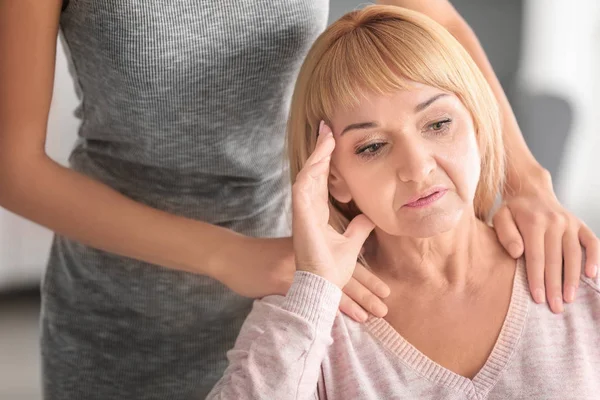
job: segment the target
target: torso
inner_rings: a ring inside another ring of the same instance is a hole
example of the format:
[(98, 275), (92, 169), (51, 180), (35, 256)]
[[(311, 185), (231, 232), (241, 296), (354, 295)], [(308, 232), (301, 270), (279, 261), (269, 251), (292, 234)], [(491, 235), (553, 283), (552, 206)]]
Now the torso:
[[(219, 225), (250, 236), (273, 237), (289, 235), (287, 209), (289, 186), (284, 155), (285, 125), (295, 78), (309, 47), (326, 25), (329, 0), (243, 1), (199, 0), (71, 0), (61, 16), (61, 32), (81, 104), (75, 114), (81, 119), (80, 138), (70, 158), (71, 167), (134, 200), (169, 213)], [(203, 398), (227, 365), (226, 351), (231, 348), (252, 303), (209, 277), (179, 272), (103, 252), (59, 236), (54, 241), (43, 286), (42, 341), (46, 399), (178, 399)]]
[[(600, 279), (592, 280), (583, 276), (584, 260), (576, 303), (565, 305), (565, 312), (555, 315), (546, 304), (534, 304), (529, 290), (524, 259), (519, 259), (512, 287), (506, 289), (504, 278), (497, 277), (491, 284), (503, 289), (498, 302), (504, 302), (508, 291), (512, 291), (509, 309), (503, 322), (482, 314), (478, 303), (467, 306), (479, 313), (482, 324), (470, 324), (469, 318), (476, 316), (469, 312), (442, 319), (439, 315), (444, 311), (452, 314), (452, 307), (433, 303), (427, 309), (447, 324), (431, 324), (431, 318), (419, 318), (416, 312), (405, 312), (406, 317), (411, 320), (403, 331), (395, 319), (399, 314), (392, 308), (390, 316), (395, 328), (385, 320), (371, 316), (366, 323), (359, 323), (338, 312), (332, 332), (333, 341), (321, 366), (321, 377), (318, 385), (319, 399), (387, 399), (486, 400), (531, 399), (559, 400), (570, 399), (596, 399), (600, 390), (598, 375), (600, 368)], [(501, 323), (502, 327), (496, 342), (484, 365), (475, 376), (467, 377), (481, 365), (481, 356), (489, 347), (489, 339)], [(403, 297), (394, 306), (408, 311), (422, 301), (408, 302)], [(430, 343), (439, 342), (444, 354), (435, 351), (435, 346), (428, 346), (418, 334), (427, 335)], [(505, 264), (498, 264), (493, 270), (513, 272), (512, 262), (504, 268)], [(477, 358), (477, 362), (469, 363), (464, 351)], [(489, 312), (499, 313), (492, 298)], [(415, 330), (417, 324), (424, 324), (429, 329)], [(488, 330), (483, 330), (485, 322), (495, 324)], [(480, 337), (486, 337), (487, 341), (480, 341)], [(429, 357), (437, 358), (441, 365)], [(415, 295), (422, 298), (422, 292)]]
[(421, 352), (439, 365), (464, 377), (472, 378), (480, 371), (488, 358), (497, 340), (507, 313), (510, 301), (516, 265), (514, 260), (507, 256), (493, 261), (492, 272), (482, 285), (466, 291), (457, 292), (427, 289), (402, 283), (391, 283), (391, 295), (386, 300), (390, 313), (384, 318), (396, 331)]
[(300, 66), (313, 41), (326, 26), (329, 2), (325, 0), (247, 1), (198, 0), (167, 1), (107, 0), (100, 2), (89, 0), (72, 0), (61, 16), (61, 34), (81, 103), (75, 113), (82, 121), (79, 130), (80, 139), (70, 159), (71, 167), (114, 188), (127, 196), (162, 210), (234, 229), (249, 235), (262, 236), (288, 234), (278, 227), (226, 225), (261, 213), (261, 223), (268, 223), (282, 213), (289, 188), (284, 152), (285, 130), (291, 95)]

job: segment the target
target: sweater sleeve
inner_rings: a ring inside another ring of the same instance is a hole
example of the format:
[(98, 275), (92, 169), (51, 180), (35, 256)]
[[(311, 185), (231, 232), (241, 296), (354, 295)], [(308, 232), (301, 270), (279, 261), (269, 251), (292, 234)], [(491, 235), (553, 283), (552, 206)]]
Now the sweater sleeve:
[(255, 302), (252, 310), (243, 325), (234, 348), (227, 353), (229, 364), (223, 376), (206, 399), (215, 400), (277, 399), (282, 400), (309, 400), (318, 399), (317, 388), (321, 364), (332, 341), (331, 331), (338, 309), (342, 293), (338, 287), (317, 275), (305, 272), (296, 272), (292, 285), (286, 296), (269, 296)]

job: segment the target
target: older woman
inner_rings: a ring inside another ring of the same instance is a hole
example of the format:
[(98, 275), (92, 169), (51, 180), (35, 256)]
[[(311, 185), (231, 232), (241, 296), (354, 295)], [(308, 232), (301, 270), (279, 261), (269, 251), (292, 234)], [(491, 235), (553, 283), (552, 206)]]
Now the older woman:
[[(268, 297), (256, 303), (229, 355), (230, 366), (208, 398), (243, 399), (530, 399), (591, 399), (600, 391), (600, 282), (581, 276), (580, 300), (556, 316), (547, 306), (534, 303), (528, 292), (524, 260), (515, 261), (504, 249), (485, 220), (502, 185), (505, 162), (497, 106), (487, 83), (468, 54), (444, 29), (423, 15), (402, 9), (377, 6), (347, 14), (316, 41), (301, 71), (293, 99), (289, 126), (290, 152), (294, 185), (294, 241), (298, 271), (288, 295)], [(392, 289), (386, 319), (372, 317), (362, 325), (337, 312), (342, 288), (350, 281), (359, 252), (362, 262)]]

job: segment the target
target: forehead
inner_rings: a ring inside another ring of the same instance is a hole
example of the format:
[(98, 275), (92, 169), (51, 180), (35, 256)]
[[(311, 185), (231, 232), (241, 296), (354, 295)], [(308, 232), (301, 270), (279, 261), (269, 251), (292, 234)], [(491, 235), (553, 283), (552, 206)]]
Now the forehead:
[(418, 106), (422, 106), (432, 99), (440, 96), (436, 103), (440, 102), (458, 107), (461, 102), (454, 94), (438, 88), (415, 82), (411, 82), (407, 84), (405, 89), (401, 89), (387, 94), (383, 94), (372, 92), (365, 92), (360, 100), (357, 104), (350, 107), (337, 107), (332, 117), (332, 122), (342, 122), (368, 119), (373, 120), (417, 114), (422, 111)]

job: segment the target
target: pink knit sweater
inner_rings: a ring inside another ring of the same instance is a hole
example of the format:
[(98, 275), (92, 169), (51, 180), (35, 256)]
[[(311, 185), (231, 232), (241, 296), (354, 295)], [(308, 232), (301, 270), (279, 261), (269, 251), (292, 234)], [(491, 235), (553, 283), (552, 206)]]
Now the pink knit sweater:
[(515, 275), (509, 310), (494, 348), (485, 365), (473, 379), (462, 377), (435, 363), (410, 344), (383, 319), (372, 317), (364, 324), (357, 323), (337, 311), (342, 292), (337, 287), (316, 275), (299, 271), (287, 296), (271, 296), (256, 302), (242, 329), (235, 346), (228, 354), (230, 365), (207, 399), (243, 400), (248, 399), (283, 400), (293, 399), (380, 400), (396, 399), (475, 400), (539, 399), (543, 400), (600, 399), (600, 281), (582, 277), (577, 302), (566, 306), (564, 314), (554, 315), (545, 304), (537, 305), (531, 300), (527, 285), (524, 263), (520, 262)]

